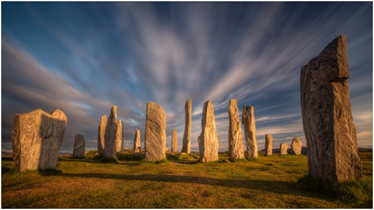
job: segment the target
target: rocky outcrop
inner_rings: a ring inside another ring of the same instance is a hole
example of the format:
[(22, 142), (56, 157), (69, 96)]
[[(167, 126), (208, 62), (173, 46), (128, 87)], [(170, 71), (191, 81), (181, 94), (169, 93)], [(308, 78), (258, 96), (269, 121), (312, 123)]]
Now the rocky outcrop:
[(201, 122), (202, 130), (200, 135), (198, 138), (199, 149), (200, 155), (200, 161), (205, 162), (210, 162), (219, 160), (218, 155), (218, 150), (219, 146), (215, 123), (214, 110), (212, 103), (210, 99), (209, 101), (205, 102), (202, 115), (202, 124)]
[(272, 152), (273, 148), (272, 150), (272, 144), (273, 138), (271, 134), (266, 134), (265, 137), (265, 156), (271, 156), (273, 151)]
[(74, 149), (73, 154), (73, 158), (84, 158), (85, 152), (85, 139), (83, 135), (77, 134), (75, 137)]
[(301, 68), (300, 84), (301, 108), (302, 112), (303, 126), (308, 147), (308, 157), (309, 173), (312, 177), (335, 183), (350, 180), (358, 180), (362, 178), (362, 170), (361, 161), (358, 155), (356, 129), (353, 120), (350, 103), (349, 92), (348, 79), (350, 75), (346, 50), (347, 45), (345, 36), (339, 36), (326, 46), (319, 55), (319, 56), (313, 59), (305, 66)]
[(301, 140), (297, 137), (294, 137), (291, 144), (291, 148), (294, 154), (296, 155), (300, 155), (301, 153), (302, 148), (302, 144)]
[(183, 139), (182, 152), (190, 154), (190, 149), (191, 139), (190, 141), (191, 135), (191, 128), (192, 118), (191, 120), (192, 106), (191, 99), (188, 99), (185, 105), (185, 129)]
[(141, 144), (140, 139), (141, 141), (140, 133), (139, 129), (136, 129), (135, 133), (134, 144), (134, 149), (133, 147), (134, 153), (139, 153), (140, 151), (140, 142)]
[(242, 123), (244, 126), (246, 144), (247, 148), (246, 153), (246, 158), (250, 160), (258, 157), (258, 150), (256, 136), (256, 129), (254, 111), (254, 107), (252, 106), (244, 106), (243, 108), (242, 119)]
[(287, 155), (288, 144), (286, 143), (281, 143), (280, 146), (280, 155)]
[(118, 122), (118, 126), (116, 134), (116, 152), (122, 152), (123, 150), (123, 129), (122, 122), (120, 119)]
[(103, 156), (107, 159), (112, 159), (116, 158), (116, 147), (117, 131), (119, 127), (119, 122), (117, 119), (117, 106), (113, 106), (111, 109), (111, 112), (107, 122), (107, 124), (105, 132), (105, 144)]
[(232, 159), (243, 159), (244, 157), (244, 153), (242, 135), (241, 124), (239, 118), (239, 113), (237, 105), (237, 101), (235, 99), (231, 99), (229, 102), (229, 106), (228, 110), (229, 114), (229, 133), (228, 137), (229, 145), (229, 158)]
[(40, 109), (38, 109), (27, 113), (16, 114), (14, 119), (12, 132), (13, 152), (13, 156), (15, 167), (19, 171), (43, 169), (53, 169), (55, 168), (62, 143), (67, 123), (67, 117), (61, 110), (57, 109), (50, 114), (47, 113)]
[(166, 158), (165, 147), (166, 149), (166, 118), (165, 113), (161, 106), (157, 105), (157, 104), (152, 102), (148, 102), (146, 109), (146, 114), (145, 137), (145, 161), (158, 161)]
[(177, 130), (173, 130), (172, 137), (171, 152), (177, 152)]
[(99, 127), (98, 128), (98, 156), (101, 157), (103, 156), (103, 154), (105, 146), (105, 133), (107, 122), (107, 116), (105, 115), (104, 114), (101, 118)]

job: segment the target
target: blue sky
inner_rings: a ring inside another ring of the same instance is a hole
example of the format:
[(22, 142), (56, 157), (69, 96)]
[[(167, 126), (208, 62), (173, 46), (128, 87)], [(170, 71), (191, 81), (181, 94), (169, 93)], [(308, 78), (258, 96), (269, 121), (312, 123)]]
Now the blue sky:
[(357, 129), (359, 147), (372, 147), (372, 2), (360, 3), (281, 3), (244, 3), (187, 3), (183, 2), (165, 3), (123, 3), (119, 2), (105, 3), (20, 3), (2, 2), (2, 150), (11, 150), (11, 132), (14, 115), (40, 108), (48, 112), (58, 108), (65, 112), (68, 118), (68, 123), (61, 152), (72, 152), (74, 137), (78, 133), (84, 135), (86, 140), (86, 150), (97, 149), (97, 130), (101, 116), (109, 113), (112, 106), (117, 105), (119, 119), (123, 120), (125, 147), (132, 147), (135, 129), (140, 129), (143, 144), (146, 102), (152, 101), (161, 105), (165, 111), (167, 120), (167, 146), (170, 147), (172, 129), (178, 129), (178, 150), (181, 150), (184, 127), (184, 106), (187, 99), (192, 99), (192, 151), (198, 151), (197, 138), (201, 130), (201, 114), (204, 102), (210, 99), (214, 106), (220, 151), (226, 151), (228, 147), (228, 105), (231, 98), (237, 98), (240, 116), (244, 105), (254, 105), (259, 149), (264, 149), (264, 136), (268, 133), (273, 135), (273, 144), (275, 148), (282, 142), (290, 142), (297, 135), (306, 146), (302, 125), (299, 86), (300, 68), (320, 53), (323, 48), (336, 37), (345, 34), (349, 45), (347, 49), (351, 76), (349, 80), (353, 116)]

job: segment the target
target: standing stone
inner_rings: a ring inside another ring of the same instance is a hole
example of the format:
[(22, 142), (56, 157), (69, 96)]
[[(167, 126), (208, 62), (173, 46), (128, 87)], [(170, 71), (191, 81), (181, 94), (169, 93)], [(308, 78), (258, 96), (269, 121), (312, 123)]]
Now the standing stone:
[(280, 155), (287, 155), (288, 144), (286, 143), (281, 143), (280, 146)]
[(305, 66), (301, 68), (300, 84), (301, 106), (304, 132), (308, 148), (308, 157), (309, 173), (312, 177), (331, 182), (337, 183), (348, 180), (360, 180), (362, 177), (362, 170), (361, 161), (358, 155), (356, 129), (353, 120), (350, 103), (349, 92), (348, 79), (350, 75), (346, 50), (346, 38), (344, 35), (336, 38), (323, 49), (319, 56), (313, 59)]
[(116, 152), (122, 152), (123, 150), (123, 129), (122, 122), (120, 119), (118, 122), (118, 128), (116, 134)]
[(119, 122), (117, 119), (117, 106), (113, 106), (111, 109), (111, 111), (107, 124), (105, 132), (105, 144), (103, 156), (108, 159), (115, 159), (116, 157), (116, 147), (117, 131), (119, 126)]
[(210, 162), (219, 160), (218, 156), (218, 152), (219, 146), (215, 123), (214, 110), (212, 103), (210, 99), (209, 101), (205, 102), (202, 115), (202, 124), (201, 122), (202, 130), (200, 136), (199, 135), (198, 140), (200, 155), (200, 161), (205, 162)]
[(140, 133), (139, 129), (136, 129), (135, 133), (134, 144), (134, 153), (139, 153), (140, 151), (140, 142), (141, 138), (140, 137)]
[(61, 110), (57, 109), (50, 114), (47, 113), (40, 109), (39, 109), (26, 113), (16, 114), (14, 119), (12, 132), (13, 156), (15, 167), (19, 171), (43, 169), (55, 169), (63, 139), (67, 123), (67, 117)]
[(173, 130), (172, 137), (171, 152), (177, 152), (177, 130)]
[(185, 105), (185, 129), (184, 133), (183, 142), (182, 152), (188, 153), (189, 155), (190, 151), (190, 146), (191, 142), (190, 138), (191, 134), (191, 128), (192, 118), (191, 120), (192, 106), (191, 99), (188, 99)]
[(161, 106), (157, 105), (158, 104), (151, 102), (147, 102), (146, 113), (145, 136), (145, 161), (158, 161), (166, 158), (166, 117), (164, 111)]
[(302, 144), (301, 140), (297, 137), (294, 137), (291, 144), (292, 151), (296, 154), (294, 155), (300, 155), (302, 150)]
[(271, 156), (272, 154), (272, 144), (273, 138), (271, 134), (266, 134), (265, 137), (265, 156)]
[(85, 156), (84, 157), (85, 151), (85, 139), (83, 135), (77, 134), (75, 137), (74, 150), (73, 154), (73, 158), (84, 158)]
[(229, 133), (228, 137), (229, 145), (229, 158), (232, 159), (242, 159), (244, 158), (244, 154), (241, 125), (239, 118), (239, 113), (237, 105), (237, 101), (235, 99), (231, 99), (229, 102), (229, 108), (228, 108), (230, 124), (229, 125)]
[(247, 159), (253, 159), (258, 157), (258, 150), (256, 138), (256, 128), (255, 124), (254, 107), (252, 106), (244, 106), (243, 108), (242, 119), (242, 123), (244, 126), (246, 145), (247, 145), (246, 156)]
[(101, 118), (99, 127), (98, 128), (98, 155), (99, 157), (103, 156), (103, 152), (105, 147), (105, 131), (107, 123), (107, 116), (105, 115), (104, 114)]

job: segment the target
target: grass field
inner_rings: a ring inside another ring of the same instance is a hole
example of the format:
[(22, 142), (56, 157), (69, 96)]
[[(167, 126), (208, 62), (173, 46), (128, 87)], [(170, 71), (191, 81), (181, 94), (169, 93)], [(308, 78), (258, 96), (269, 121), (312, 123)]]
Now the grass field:
[(89, 152), (84, 159), (73, 159), (69, 157), (61, 157), (58, 162), (56, 170), (48, 171), (37, 171), (22, 173), (16, 172), (13, 168), (12, 158), (2, 155), (2, 208), (363, 208), (372, 208), (372, 152), (366, 152), (360, 153), (364, 171), (363, 181), (345, 183), (339, 186), (329, 185), (313, 180), (306, 176), (308, 169), (306, 156), (280, 156), (276, 155), (268, 157), (260, 156), (258, 160), (233, 162), (227, 161), (227, 154), (220, 154), (220, 161), (213, 163), (197, 163), (197, 155), (184, 155), (168, 153), (168, 160), (161, 163), (150, 163), (142, 161), (140, 157), (130, 153), (121, 153), (118, 162), (108, 162), (104, 163), (93, 156), (93, 152)]

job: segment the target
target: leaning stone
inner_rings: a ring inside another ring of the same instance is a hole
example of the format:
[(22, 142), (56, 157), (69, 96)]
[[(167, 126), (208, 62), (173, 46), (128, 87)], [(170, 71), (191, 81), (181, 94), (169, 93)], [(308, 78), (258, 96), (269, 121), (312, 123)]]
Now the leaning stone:
[(229, 102), (229, 106), (228, 110), (229, 114), (229, 133), (228, 137), (229, 145), (229, 158), (232, 159), (243, 159), (244, 157), (244, 153), (242, 135), (241, 124), (239, 118), (239, 113), (237, 105), (237, 101), (235, 99), (231, 99)]
[(358, 155), (357, 139), (356, 130), (353, 120), (349, 95), (349, 90), (348, 79), (350, 75), (346, 49), (347, 45), (346, 38), (344, 35), (336, 38), (323, 49), (319, 56), (313, 59), (305, 66), (301, 68), (300, 83), (301, 106), (304, 132), (307, 143), (309, 174), (315, 178), (334, 183), (351, 180), (360, 180), (362, 177), (362, 170), (361, 161)]
[(265, 156), (271, 156), (272, 154), (272, 144), (273, 138), (271, 134), (266, 134), (265, 137)]
[(85, 152), (85, 139), (83, 135), (77, 134), (75, 137), (74, 150), (73, 154), (73, 158), (84, 158)]
[(67, 123), (67, 117), (61, 110), (57, 109), (50, 114), (47, 113), (40, 109), (38, 109), (27, 113), (16, 114), (14, 119), (12, 132), (13, 152), (13, 156), (15, 167), (19, 171), (43, 169), (55, 169), (63, 139)]
[(146, 115), (145, 138), (145, 161), (158, 161), (166, 158), (166, 118), (165, 113), (161, 106), (157, 105), (157, 104), (152, 102), (148, 102), (146, 109)]
[(287, 155), (288, 144), (286, 143), (281, 143), (280, 146), (280, 155)]
[(202, 130), (200, 135), (198, 138), (199, 147), (200, 155), (200, 161), (205, 162), (210, 162), (219, 160), (218, 155), (218, 150), (219, 146), (215, 123), (214, 110), (211, 100), (208, 100), (210, 101), (205, 102), (203, 111), (202, 116)]
[(107, 124), (105, 132), (105, 142), (104, 155), (103, 153), (104, 158), (111, 159), (115, 159), (116, 157), (116, 147), (117, 131), (119, 127), (119, 122), (117, 119), (117, 106), (113, 106), (111, 109), (111, 111)]
[(171, 153), (172, 152), (177, 152), (177, 130), (173, 130), (172, 137)]
[(192, 109), (192, 104), (191, 99), (188, 99), (185, 105), (185, 128), (184, 135), (183, 139), (182, 152), (184, 152), (189, 154), (190, 152), (190, 146), (191, 142), (190, 138), (191, 134), (191, 125), (192, 121), (191, 117)]
[(140, 151), (140, 139), (141, 141), (140, 137), (140, 133), (139, 129), (136, 129), (135, 133), (134, 144), (134, 149), (133, 147), (134, 153), (139, 153)]
[(101, 118), (99, 127), (98, 128), (98, 156), (103, 156), (104, 149), (105, 147), (105, 133), (107, 122), (107, 116), (105, 115), (104, 114)]
[(118, 128), (116, 134), (116, 152), (122, 152), (123, 150), (123, 129), (122, 122), (120, 119), (118, 122)]
[(254, 107), (252, 106), (244, 106), (243, 108), (242, 119), (242, 123), (244, 126), (246, 144), (247, 148), (246, 153), (246, 158), (249, 159), (253, 159), (258, 157), (258, 150), (256, 136), (256, 129), (254, 111)]
[(302, 144), (301, 140), (297, 137), (294, 137), (291, 144), (292, 151), (293, 151), (295, 155), (299, 155), (301, 154)]

